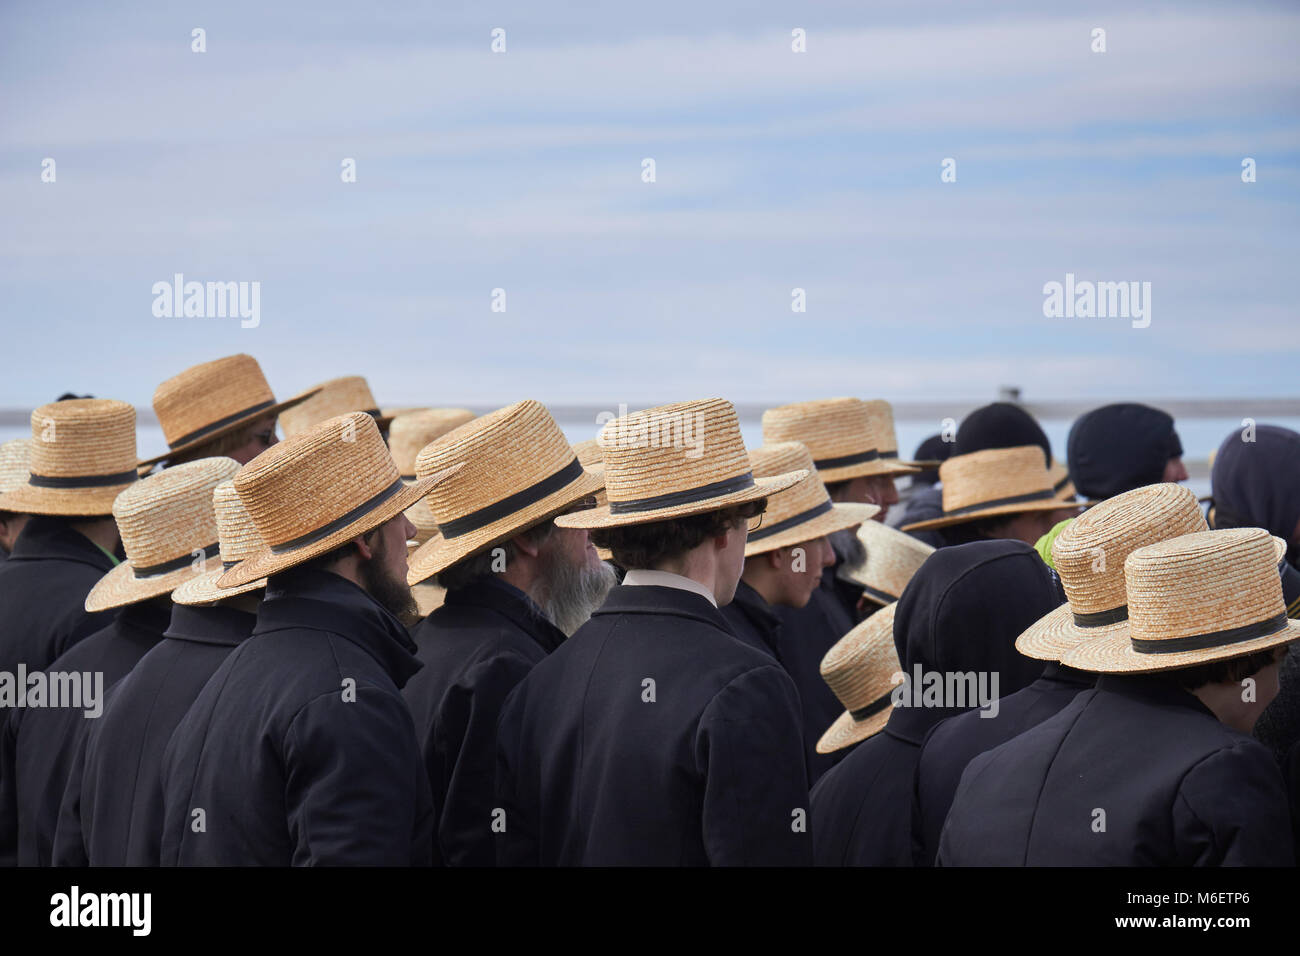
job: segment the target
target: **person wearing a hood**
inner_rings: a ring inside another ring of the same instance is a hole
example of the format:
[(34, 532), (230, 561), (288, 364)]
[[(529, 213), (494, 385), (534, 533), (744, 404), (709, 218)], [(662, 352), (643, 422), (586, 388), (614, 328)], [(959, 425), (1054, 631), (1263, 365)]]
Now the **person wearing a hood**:
[[(184, 582), (171, 593), (170, 622), (161, 640), (107, 693), (102, 716), (89, 722), (63, 794), (52, 857), (55, 866), (159, 866), (163, 813), (159, 774), (163, 753), (171, 735), (213, 673), (233, 648), (251, 635), (266, 582), (263, 578), (224, 591), (215, 585), (225, 568), (261, 550), (262, 543), (230, 480), (221, 480), (212, 493), (220, 560), (187, 566)], [(173, 477), (192, 466), (181, 465), (166, 473)]]
[(1289, 807), (1282, 773), (1269, 751), (1249, 735), (1255, 721), (1277, 692), (1278, 673), (1286, 645), (1300, 637), (1300, 623), (1287, 620), (1276, 566), (1279, 544), (1263, 529), (1228, 529), (1182, 535), (1134, 550), (1125, 561), (1125, 615), (1096, 637), (1063, 654), (1061, 664), (1100, 675), (1094, 689), (1081, 692), (1061, 712), (971, 761), (964, 771), (940, 838), (937, 865), (971, 866), (1292, 866), (1295, 860)]
[(401, 686), (420, 668), (415, 646), (399, 617), (415, 612), (407, 579), (406, 542), (415, 529), (402, 513), (454, 469), (405, 485), (371, 414), (355, 412), (332, 417), (268, 449), (241, 469), (232, 481), (262, 540), (261, 548), (220, 575), (218, 587), (238, 587), (266, 577), (268, 583), (252, 636), (231, 650), (180, 722), (164, 752), (161, 774), (164, 812), (160, 865), (427, 865), (431, 862), (433, 817), (429, 784)]
[(914, 864), (932, 866), (942, 827), (964, 769), (973, 758), (1005, 742), (1058, 713), (1080, 692), (1093, 686), (1095, 675), (1060, 664), (1060, 658), (1083, 641), (1094, 639), (1121, 621), (1125, 605), (1124, 559), (1137, 548), (1207, 528), (1195, 496), (1186, 487), (1165, 482), (1127, 492), (1098, 504), (1066, 527), (1054, 543), (1055, 566), (1068, 601), (1031, 625), (1016, 639), (1016, 648), (1023, 656), (1047, 662), (1042, 676), (1027, 687), (1002, 699), (995, 717), (971, 711), (938, 723), (925, 737), (916, 773), (913, 824)]
[(1162, 482), (1179, 482), (1187, 480), (1188, 474), (1182, 460), (1183, 449), (1172, 417), (1162, 410), (1136, 403), (1119, 403), (1101, 407), (1085, 413), (1073, 423), (1067, 441), (1067, 459), (1069, 474), (1077, 491), (1086, 498), (1099, 501), (1139, 487)]
[(1043, 665), (1017, 653), (1013, 642), (1028, 626), (1058, 605), (1049, 570), (1024, 542), (1003, 540), (972, 543), (938, 550), (917, 571), (894, 608), (893, 636), (904, 678), (891, 695), (893, 707), (882, 732), (862, 742), (820, 780), (811, 793), (811, 819), (817, 865), (910, 865), (914, 775), (926, 732), (940, 721), (973, 708), (996, 714), (1002, 696), (1012, 694), (1036, 680)]

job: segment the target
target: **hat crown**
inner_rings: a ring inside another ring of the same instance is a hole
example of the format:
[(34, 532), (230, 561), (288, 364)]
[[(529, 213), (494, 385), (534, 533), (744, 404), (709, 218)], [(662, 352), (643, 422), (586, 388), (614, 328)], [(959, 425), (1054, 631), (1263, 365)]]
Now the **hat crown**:
[(4, 493), (23, 486), (27, 483), (30, 471), (31, 449), (31, 439), (20, 438), (7, 441), (0, 445), (0, 493)]
[(425, 478), (463, 461), (465, 465), (455, 475), (436, 485), (424, 499), (439, 526), (497, 503), (556, 475), (576, 461), (574, 453), (554, 419), (542, 403), (529, 399), (501, 408), (461, 425), (425, 447), (415, 459), (416, 476)]
[(313, 387), (316, 392), (297, 405), (283, 410), (279, 416), (282, 429), (287, 437), (301, 433), (329, 419), (352, 412), (364, 412), (373, 415), (379, 415), (379, 408), (366, 379), (361, 376), (346, 376), (329, 380)]
[(935, 549), (911, 535), (901, 532), (878, 521), (868, 521), (859, 526), (857, 534), (866, 551), (865, 562), (854, 576), (878, 594), (872, 596), (883, 600), (882, 595), (897, 600), (915, 573)]
[(217, 485), (213, 493), (213, 502), (220, 553), (223, 564), (229, 564), (252, 556), (262, 550), (263, 542), (252, 519), (239, 496), (232, 480), (226, 480)]
[(389, 448), (402, 476), (413, 476), (416, 472), (416, 462), (419, 452), (427, 445), (475, 417), (469, 410), (458, 408), (434, 408), (405, 413), (394, 418), (389, 429)]
[(901, 671), (893, 636), (893, 627), (897, 605), (889, 603), (845, 634), (825, 655), (819, 668), (822, 677), (848, 711), (854, 711), (870, 705), (891, 692), (895, 685), (894, 676)]
[(897, 439), (892, 406), (888, 401), (881, 399), (870, 399), (863, 402), (865, 409), (868, 430), (876, 447), (883, 453), (897, 453)]
[(54, 478), (68, 478), (104, 475), (131, 475), (122, 479), (123, 483), (134, 481), (136, 461), (136, 411), (129, 403), (108, 399), (72, 399), (39, 406), (31, 415), (32, 437), (30, 455), (30, 474)]
[(241, 467), (232, 458), (212, 457), (178, 465), (140, 480), (120, 493), (113, 503), (113, 513), (128, 560), (138, 568), (162, 564), (217, 544), (218, 535), (213, 503), (213, 492), (220, 483), (231, 478)]
[(723, 399), (716, 398), (668, 404), (632, 413), (606, 422), (597, 439), (602, 449), (606, 490), (611, 507), (699, 490), (752, 476), (752, 469), (733, 404)]
[(763, 445), (749, 452), (749, 459), (755, 477), (771, 477), (806, 469), (809, 474), (787, 490), (770, 498), (763, 519), (764, 524), (771, 526), (820, 506), (830, 504), (830, 496), (814, 467), (811, 455), (805, 446), (797, 442), (782, 442)]
[(1053, 562), (1072, 609), (1077, 613), (1092, 614), (1117, 609), (1127, 604), (1124, 566), (1128, 556), (1137, 549), (1172, 538), (1209, 530), (1195, 496), (1188, 488), (1172, 483), (1162, 483), (1132, 490), (1101, 502), (1070, 523), (1055, 540), (1052, 551)]
[(353, 412), (328, 419), (271, 447), (246, 464), (234, 478), (234, 486), (265, 544), (274, 550), (305, 536), (311, 536), (355, 511), (364, 511), (402, 488), (399, 473), (373, 418), (363, 412)]
[(1163, 541), (1134, 550), (1125, 561), (1130, 638), (1138, 642), (1196, 637), (1256, 624), (1286, 615), (1278, 566), (1278, 552), (1274, 538), (1261, 528), (1207, 530)]
[[(1029, 496), (1024, 500), (1035, 500), (1039, 497), (1047, 498), (1053, 496), (1052, 483), (1041, 448), (1035, 445), (984, 450), (950, 457), (939, 468), (944, 513), (948, 514), (963, 508), (1012, 502), (1006, 500)], [(1064, 501), (1061, 508), (1070, 507)]]
[(180, 444), (195, 432), (223, 421), (275, 403), (274, 396), (258, 362), (252, 356), (240, 353), (196, 365), (163, 382), (154, 392), (152, 404), (166, 441), (172, 446)]
[(872, 415), (867, 403), (855, 398), (842, 397), (794, 403), (766, 410), (762, 417), (762, 429), (765, 443), (796, 441), (805, 445), (814, 461), (824, 461), (881, 449), (879, 431), (872, 425)]

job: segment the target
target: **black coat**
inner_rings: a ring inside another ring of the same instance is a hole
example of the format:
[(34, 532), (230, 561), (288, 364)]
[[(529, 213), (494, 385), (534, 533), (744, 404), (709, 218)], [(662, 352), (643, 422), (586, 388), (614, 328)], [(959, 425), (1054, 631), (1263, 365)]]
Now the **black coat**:
[(574, 865), (802, 865), (812, 862), (806, 822), (808, 794), (801, 751), (798, 699), (789, 677), (770, 657), (734, 639), (721, 613), (699, 594), (666, 586), (617, 586), (586, 624), (531, 671), (507, 701), (499, 729), (498, 791), (506, 827), (498, 845), (498, 861), (511, 864)]
[(176, 729), (163, 756), (164, 823), (161, 865), (427, 865), (431, 859), (433, 816), (427, 775), (421, 762), (412, 719), (399, 689), (420, 667), (412, 640), (398, 620), (361, 588), (332, 572), (299, 568), (271, 578), (252, 636), (228, 653)]
[(1015, 737), (1064, 709), (1079, 693), (1092, 687), (1096, 676), (1048, 662), (1042, 677), (1027, 687), (1000, 700), (996, 716), (985, 716), (978, 712), (969, 712), (944, 720), (933, 727), (924, 739), (915, 776), (912, 829), (914, 866), (929, 866), (933, 864), (942, 828), (963, 770), (973, 758)]
[[(29, 708), (16, 713), (12, 771), (15, 782), (19, 865), (50, 866), (61, 800), (84, 734), (99, 718), (87, 718), (84, 708), (66, 707)], [(80, 641), (49, 664), (48, 672), (102, 674), (101, 692), (108, 689), (129, 672), (145, 653), (161, 639), (168, 620), (170, 601), (165, 597), (126, 606), (109, 626)]]
[(824, 655), (855, 626), (835, 589), (833, 578), (824, 573), (821, 584), (814, 590), (808, 603), (802, 608), (783, 606), (773, 608), (782, 623), (778, 637), (778, 657), (797, 689), (801, 706), (804, 749), (810, 784), (843, 758), (843, 753), (821, 754), (816, 753), (816, 743), (843, 711), (843, 706), (821, 676), (820, 665)]
[(430, 782), (437, 821), (433, 860), (450, 865), (494, 866), (496, 847), (491, 825), (496, 804), (494, 786), (497, 723), (506, 697), (538, 661), (563, 643), (565, 637), (521, 590), (491, 578), (448, 593), (444, 604), (417, 626), (414, 635), (424, 667), (408, 681), (403, 692), (412, 712)]
[(720, 609), (735, 636), (747, 645), (767, 655), (780, 662), (778, 654), (782, 624), (781, 619), (774, 608), (751, 586), (742, 580), (738, 584), (732, 601)]
[[(895, 646), (905, 674), (912, 675), (918, 666), (926, 672), (986, 674), (984, 691), (992, 693), (992, 674), (998, 674), (998, 697), (1028, 685), (1023, 676), (1028, 668), (1043, 668), (1014, 651), (1014, 640), (1027, 626), (1058, 605), (1049, 571), (1033, 549), (1019, 541), (985, 541), (942, 549), (929, 556), (912, 579), (897, 606), (894, 627)], [(969, 709), (952, 700), (933, 705), (922, 700), (917, 706), (895, 706), (882, 732), (857, 745), (839, 765), (825, 775), (812, 792), (812, 819), (818, 865), (909, 865), (912, 857), (911, 844), (913, 780), (923, 738), (935, 723)]]
[(113, 558), (61, 518), (31, 516), (18, 537), (9, 559), (0, 564), (0, 671), (14, 673), (20, 661), (30, 671), (43, 669), (79, 640), (109, 625), (117, 614), (117, 610), (90, 614), (84, 608), (85, 598), (94, 585), (114, 566)]
[(1014, 739), (972, 760), (964, 772), (940, 840), (937, 865), (1154, 866), (1294, 865), (1294, 854), (1286, 793), (1281, 772), (1269, 751), (1255, 740), (1223, 724), (1195, 696), (1158, 675), (1100, 676), (1095, 689), (1079, 693), (1066, 709)]
[(163, 820), (163, 801), (159, 775), (163, 753), (171, 735), (211, 676), (233, 648), (250, 635), (256, 620), (255, 615), (229, 607), (172, 605), (170, 623), (163, 637), (111, 691), (103, 716), (88, 724), (63, 797), (54, 848), (54, 865), (77, 866), (158, 866)]

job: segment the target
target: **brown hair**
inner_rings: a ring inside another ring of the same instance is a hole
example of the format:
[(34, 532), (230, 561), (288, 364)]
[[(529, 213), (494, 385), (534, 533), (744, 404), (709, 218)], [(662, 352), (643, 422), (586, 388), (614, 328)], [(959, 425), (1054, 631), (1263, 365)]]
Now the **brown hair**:
[(617, 566), (627, 569), (650, 569), (689, 552), (708, 539), (722, 535), (744, 521), (761, 514), (766, 509), (766, 497), (756, 501), (695, 515), (632, 526), (592, 529), (589, 536), (595, 545), (611, 550)]
[[(193, 448), (175, 454), (166, 459), (165, 466), (170, 467), (187, 462), (209, 457), (228, 457), (230, 452), (248, 443), (261, 430), (259, 419), (240, 428), (234, 429), (207, 442), (199, 444)], [(274, 422), (271, 427), (275, 428)]]
[(1287, 644), (1241, 656), (1178, 669), (1167, 672), (1167, 678), (1189, 692), (1206, 685), (1217, 683), (1239, 683), (1280, 659), (1287, 650)]

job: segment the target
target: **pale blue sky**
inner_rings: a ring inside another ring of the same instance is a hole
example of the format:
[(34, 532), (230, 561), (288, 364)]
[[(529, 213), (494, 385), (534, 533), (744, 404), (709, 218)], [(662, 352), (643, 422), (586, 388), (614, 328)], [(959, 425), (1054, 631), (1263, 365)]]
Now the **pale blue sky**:
[[(6, 4), (0, 7), (0, 288), (9, 343), (0, 407), (33, 406), (68, 389), (147, 404), (155, 384), (193, 363), (242, 350), (257, 355), (279, 395), (340, 374), (366, 374), (383, 404), (503, 404), (520, 398), (633, 406), (711, 395), (772, 402), (845, 394), (895, 399), (993, 397), (998, 384), (1020, 383), (1027, 399), (1292, 394), (1300, 334), (1294, 285), (1300, 234), (1300, 8), (1283, 3), (643, 3), (222, 3)], [(1124, 319), (1045, 319), (1041, 287), (1069, 272), (1086, 279), (1152, 282), (1152, 326), (1133, 330)], [(261, 326), (243, 330), (236, 319), (153, 318), (151, 285), (179, 271), (189, 279), (261, 282)], [(790, 52), (791, 28), (807, 29), (807, 54)], [(507, 30), (507, 53), (489, 52), (491, 28)], [(357, 159), (358, 183), (340, 182), (342, 158)], [(942, 158), (957, 159), (958, 182), (940, 183)], [(656, 158), (657, 183), (640, 182), (641, 158)], [(1107, 29), (1107, 53), (1090, 52), (1090, 30)], [(794, 286), (807, 289), (808, 312), (789, 311)], [(207, 29), (207, 53), (189, 51), (194, 26)], [(1258, 182), (1240, 182), (1244, 156), (1258, 161)], [(57, 160), (57, 183), (40, 182), (42, 158)], [(495, 287), (507, 289), (508, 312), (489, 311)]]

